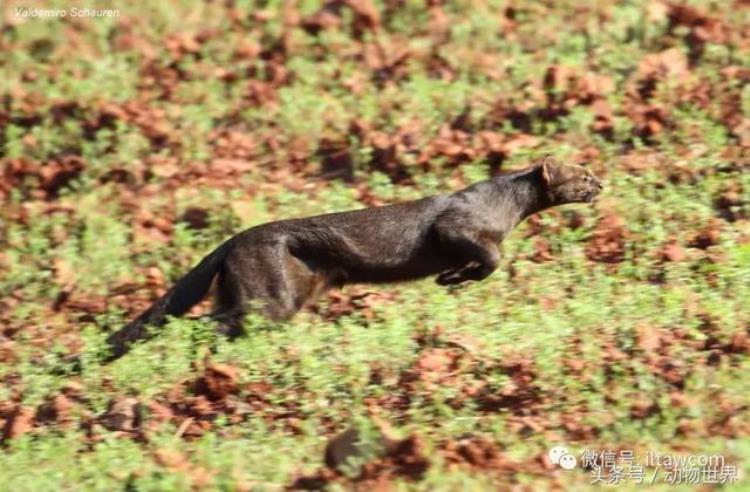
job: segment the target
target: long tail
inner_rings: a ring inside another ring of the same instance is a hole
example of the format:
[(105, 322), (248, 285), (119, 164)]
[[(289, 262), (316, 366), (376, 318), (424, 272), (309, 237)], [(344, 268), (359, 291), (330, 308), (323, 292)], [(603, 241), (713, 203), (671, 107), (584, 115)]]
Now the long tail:
[(128, 351), (130, 344), (138, 340), (145, 339), (151, 336), (146, 327), (149, 325), (160, 326), (164, 324), (168, 315), (179, 316), (186, 312), (205, 297), (215, 276), (218, 272), (222, 262), (228, 252), (231, 240), (224, 243), (202, 260), (151, 306), (133, 321), (108, 337), (107, 342), (111, 349), (111, 355), (109, 360), (117, 359)]

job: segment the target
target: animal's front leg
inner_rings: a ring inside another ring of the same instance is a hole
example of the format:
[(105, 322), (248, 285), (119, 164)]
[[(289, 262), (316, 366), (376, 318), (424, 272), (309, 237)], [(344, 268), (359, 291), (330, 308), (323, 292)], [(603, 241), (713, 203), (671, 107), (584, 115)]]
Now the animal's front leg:
[(436, 279), (436, 283), (440, 285), (453, 285), (462, 283), (469, 280), (465, 274), (464, 268), (460, 268), (456, 269), (452, 269), (442, 272), (438, 275)]
[(462, 262), (459, 267), (447, 270), (438, 275), (436, 282), (441, 285), (449, 285), (461, 283), (470, 280), (481, 280), (487, 277), (496, 269), (500, 259), (500, 253), (496, 244), (488, 240), (479, 240), (469, 237), (454, 234), (450, 236), (441, 238), (449, 254), (457, 256)]
[(447, 270), (439, 274), (435, 282), (441, 285), (452, 285), (462, 283), (471, 280), (481, 280), (489, 276), (495, 268), (491, 266), (481, 264), (477, 262), (470, 262), (461, 267)]

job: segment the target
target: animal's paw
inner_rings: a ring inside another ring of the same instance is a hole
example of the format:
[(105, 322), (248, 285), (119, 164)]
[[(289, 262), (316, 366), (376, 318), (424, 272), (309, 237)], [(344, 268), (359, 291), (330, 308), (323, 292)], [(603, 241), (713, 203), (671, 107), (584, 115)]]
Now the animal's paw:
[(447, 270), (447, 271), (440, 273), (436, 279), (436, 283), (440, 285), (454, 285), (463, 282), (468, 279), (464, 275), (464, 270)]
[(487, 276), (482, 269), (482, 266), (479, 262), (473, 261), (459, 268), (447, 270), (439, 274), (435, 282), (440, 285), (453, 285), (472, 280), (480, 280)]

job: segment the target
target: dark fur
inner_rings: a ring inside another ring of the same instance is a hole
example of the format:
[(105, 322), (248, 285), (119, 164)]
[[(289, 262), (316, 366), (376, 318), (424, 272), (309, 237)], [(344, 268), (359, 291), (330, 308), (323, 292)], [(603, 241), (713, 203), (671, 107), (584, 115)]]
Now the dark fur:
[(115, 358), (125, 353), (130, 342), (148, 337), (146, 325), (163, 325), (167, 315), (180, 316), (205, 297), (215, 277), (217, 281), (216, 309), (212, 317), (218, 320), (226, 333), (232, 335), (240, 334), (242, 318), (252, 301), (258, 301), (264, 314), (273, 320), (290, 317), (329, 288), (349, 283), (378, 283), (414, 280), (437, 274), (436, 283), (446, 285), (487, 278), (496, 268), (500, 258), (498, 245), (520, 221), (532, 214), (559, 204), (591, 201), (601, 189), (601, 184), (585, 168), (546, 163), (520, 171), (504, 174), (449, 195), (441, 195), (381, 207), (268, 223), (248, 229), (225, 242), (204, 259), (138, 318), (108, 338)]

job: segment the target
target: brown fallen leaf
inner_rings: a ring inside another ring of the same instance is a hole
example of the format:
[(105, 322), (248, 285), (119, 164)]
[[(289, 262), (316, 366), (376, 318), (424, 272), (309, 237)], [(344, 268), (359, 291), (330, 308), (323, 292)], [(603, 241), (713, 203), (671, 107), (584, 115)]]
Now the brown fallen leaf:
[(487, 437), (470, 435), (457, 439), (451, 439), (441, 443), (440, 450), (446, 462), (451, 465), (465, 467), (478, 472), (492, 470), (517, 471), (521, 466), (505, 456), (498, 445)]
[(586, 247), (586, 253), (588, 258), (593, 261), (608, 263), (617, 263), (622, 262), (625, 258), (625, 241), (628, 235), (628, 232), (621, 217), (611, 212), (609, 212), (600, 219)]
[(423, 351), (416, 363), (417, 368), (421, 370), (433, 372), (445, 372), (449, 370), (453, 362), (453, 358), (449, 352), (443, 349), (428, 349)]
[(656, 402), (652, 402), (644, 399), (640, 399), (635, 401), (630, 408), (630, 416), (634, 419), (644, 419), (659, 412), (660, 408)]
[(681, 261), (685, 259), (685, 254), (679, 245), (676, 240), (672, 239), (663, 245), (658, 252), (658, 257), (661, 261), (666, 262), (677, 262)]
[(726, 351), (730, 353), (745, 354), (750, 354), (750, 335), (746, 332), (737, 332), (732, 335)]
[(145, 404), (148, 414), (148, 420), (150, 424), (160, 424), (166, 422), (170, 422), (174, 417), (174, 412), (167, 406), (152, 400)]
[(15, 438), (21, 435), (29, 432), (33, 429), (34, 411), (30, 408), (24, 407), (18, 404), (7, 417), (2, 433), (2, 441)]
[(636, 347), (645, 352), (650, 352), (654, 351), (660, 347), (660, 334), (658, 330), (640, 322), (634, 327)]
[(720, 228), (718, 221), (712, 219), (706, 226), (694, 235), (688, 244), (690, 247), (702, 249), (706, 249), (719, 243), (720, 237)]
[(73, 407), (73, 402), (64, 394), (59, 394), (50, 398), (44, 403), (38, 407), (35, 416), (35, 421), (39, 423), (50, 423), (67, 424), (71, 422), (72, 418), (70, 412)]
[(194, 392), (198, 395), (203, 395), (213, 401), (217, 401), (225, 399), (229, 394), (236, 393), (238, 389), (238, 380), (239, 376), (236, 368), (225, 364), (213, 364), (206, 367), (202, 376), (197, 379), (194, 385)]
[(139, 401), (135, 398), (129, 396), (124, 398), (116, 398), (110, 401), (107, 409), (98, 419), (99, 423), (109, 430), (116, 431), (132, 432), (139, 428), (141, 421), (141, 407)]
[(532, 256), (531, 255), (531, 260), (536, 263), (541, 263), (554, 260), (554, 257), (550, 250), (550, 246), (548, 241), (542, 237), (535, 237), (533, 244), (533, 248), (534, 252)]

